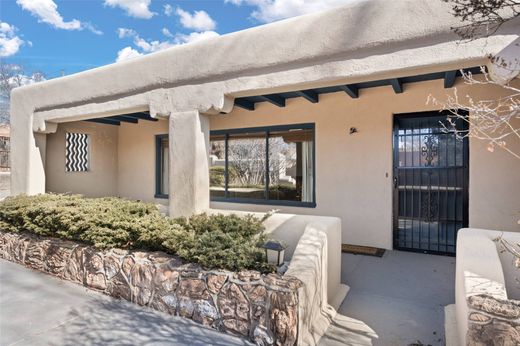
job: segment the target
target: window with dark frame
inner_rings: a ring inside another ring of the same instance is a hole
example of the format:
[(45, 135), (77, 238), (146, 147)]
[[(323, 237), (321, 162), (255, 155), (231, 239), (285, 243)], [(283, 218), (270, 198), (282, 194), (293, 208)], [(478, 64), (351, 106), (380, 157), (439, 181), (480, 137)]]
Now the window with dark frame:
[(155, 198), (168, 198), (169, 192), (169, 143), (167, 134), (162, 134), (160, 135), (156, 135), (156, 169)]
[(243, 203), (282, 205), (310, 207), (315, 207), (315, 124), (299, 124), (254, 128), (212, 131), (210, 135), (210, 195), (212, 201), (221, 201)]

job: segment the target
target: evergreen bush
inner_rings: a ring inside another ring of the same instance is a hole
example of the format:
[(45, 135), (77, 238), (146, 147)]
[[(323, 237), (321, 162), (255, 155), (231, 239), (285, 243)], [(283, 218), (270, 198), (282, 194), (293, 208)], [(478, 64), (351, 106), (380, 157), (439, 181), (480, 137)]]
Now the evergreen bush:
[(98, 198), (86, 198), (79, 195), (45, 194), (34, 196), (21, 195), (14, 197), (9, 197), (0, 203), (0, 230), (12, 232), (28, 232), (33, 234), (77, 241), (88, 244), (100, 249), (118, 248), (136, 250), (162, 251), (179, 257), (186, 261), (200, 264), (207, 269), (225, 269), (235, 271), (246, 269), (255, 269), (264, 272), (274, 269), (265, 263), (265, 254), (259, 246), (265, 242), (263, 220), (250, 215), (243, 217), (235, 215), (213, 215), (201, 214), (186, 218), (171, 219), (161, 214), (156, 206), (152, 204), (112, 197)]

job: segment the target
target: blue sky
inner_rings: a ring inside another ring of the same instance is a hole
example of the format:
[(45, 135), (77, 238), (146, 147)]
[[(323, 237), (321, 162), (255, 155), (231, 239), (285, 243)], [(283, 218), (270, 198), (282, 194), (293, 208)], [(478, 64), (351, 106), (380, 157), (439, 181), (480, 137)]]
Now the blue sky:
[(196, 40), (228, 33), (286, 18), (329, 8), (353, 1), (347, 0), (140, 0), (0, 0), (0, 57), (3, 63), (24, 65), (26, 72), (41, 71), (49, 78), (59, 76), (62, 72), (69, 74), (146, 54), (178, 44), (188, 44)]

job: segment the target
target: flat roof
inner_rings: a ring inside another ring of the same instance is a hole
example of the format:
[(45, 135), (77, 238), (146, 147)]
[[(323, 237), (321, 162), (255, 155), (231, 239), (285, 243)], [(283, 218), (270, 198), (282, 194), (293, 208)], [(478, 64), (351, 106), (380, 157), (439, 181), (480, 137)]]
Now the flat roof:
[[(78, 103), (96, 102), (139, 93), (161, 88), (173, 88), (187, 85), (191, 86), (232, 80), (239, 81), (223, 92), (237, 93), (240, 97), (241, 87), (239, 79), (259, 75), (269, 75), (327, 64), (329, 68), (337, 63), (348, 61), (349, 65), (337, 70), (337, 77), (351, 78), (357, 82), (369, 80), (368, 76), (395, 70), (417, 69), (429, 66), (446, 64), (464, 67), (475, 66), (475, 61), (483, 61), (488, 55), (498, 51), (518, 37), (517, 33), (507, 28), (487, 39), (461, 43), (452, 28), (461, 24), (451, 13), (450, 5), (441, 1), (423, 0), (360, 0), (335, 9), (289, 19), (189, 44), (177, 46), (138, 58), (15, 89), (14, 94), (23, 93), (36, 111)], [(334, 77), (334, 70), (315, 71), (315, 75), (328, 74), (324, 79)], [(299, 79), (303, 82), (311, 82), (318, 77), (309, 75), (309, 80)], [(245, 90), (252, 87), (244, 86)]]

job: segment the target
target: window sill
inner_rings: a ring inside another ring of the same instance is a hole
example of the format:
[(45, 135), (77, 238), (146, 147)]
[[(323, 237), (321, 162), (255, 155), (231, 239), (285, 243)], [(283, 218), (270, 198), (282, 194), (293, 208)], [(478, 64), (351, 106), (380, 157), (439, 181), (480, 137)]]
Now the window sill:
[(270, 200), (254, 199), (232, 198), (214, 197), (209, 199), (212, 202), (223, 202), (228, 203), (249, 204), (262, 205), (285, 206), (291, 207), (312, 208), (316, 208), (316, 203), (314, 202), (285, 201), (283, 200)]
[(161, 199), (168, 199), (169, 197), (169, 195), (161, 194), (156, 194), (155, 193), (154, 198)]

